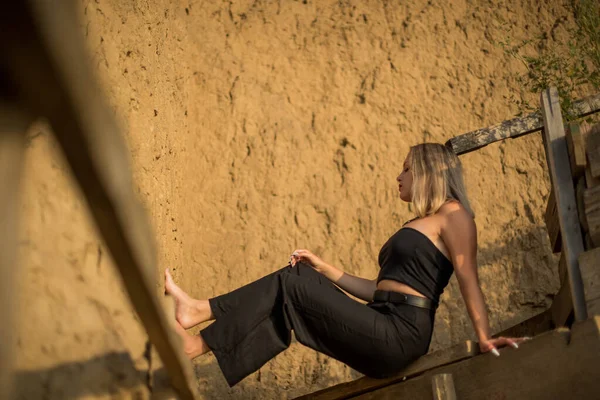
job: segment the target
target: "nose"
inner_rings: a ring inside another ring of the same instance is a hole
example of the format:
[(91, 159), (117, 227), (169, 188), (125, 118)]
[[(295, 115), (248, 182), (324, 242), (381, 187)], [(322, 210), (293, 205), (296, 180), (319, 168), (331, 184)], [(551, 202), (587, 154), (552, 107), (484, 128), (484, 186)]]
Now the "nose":
[(398, 175), (396, 179), (399, 184), (401, 181), (401, 175)]

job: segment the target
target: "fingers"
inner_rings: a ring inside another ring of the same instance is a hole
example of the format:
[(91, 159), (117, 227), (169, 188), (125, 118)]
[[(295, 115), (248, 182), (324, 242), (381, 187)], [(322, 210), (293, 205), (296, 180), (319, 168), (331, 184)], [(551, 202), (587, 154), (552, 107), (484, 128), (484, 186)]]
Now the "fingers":
[(308, 251), (303, 249), (297, 249), (292, 252), (292, 253), (290, 257), (290, 261), (289, 261), (292, 266), (295, 266), (297, 262), (302, 261), (307, 255)]
[(500, 337), (496, 339), (495, 344), (498, 346), (506, 346), (508, 345), (514, 348), (518, 348), (518, 344), (512, 339), (504, 337)]
[(292, 258), (296, 258), (297, 260), (304, 259), (308, 258), (311, 253), (307, 250), (301, 249), (297, 249), (293, 251), (291, 255)]
[(500, 338), (495, 339), (494, 344), (499, 347), (508, 346), (510, 346), (514, 348), (518, 348), (518, 344), (514, 341), (508, 338), (502, 337), (498, 337)]
[(489, 340), (486, 344), (488, 348), (487, 350), (494, 354), (495, 356), (499, 356), (500, 354), (497, 348), (505, 346), (510, 346), (516, 349), (520, 348), (518, 343), (521, 343), (532, 339), (529, 337), (515, 338), (500, 337)]
[(304, 249), (295, 249), (290, 258), (290, 265), (295, 266), (297, 262), (303, 262), (307, 264), (316, 269), (322, 264), (322, 260), (318, 257), (314, 255), (311, 251)]

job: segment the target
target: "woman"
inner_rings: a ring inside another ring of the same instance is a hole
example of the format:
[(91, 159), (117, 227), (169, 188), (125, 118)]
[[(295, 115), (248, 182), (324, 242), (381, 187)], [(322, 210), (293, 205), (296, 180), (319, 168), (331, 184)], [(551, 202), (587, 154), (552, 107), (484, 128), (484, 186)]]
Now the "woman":
[[(491, 338), (484, 300), (479, 284), (476, 266), (477, 239), (474, 218), (465, 193), (460, 162), (455, 154), (443, 145), (427, 143), (412, 147), (397, 178), (401, 200), (412, 202), (417, 217), (407, 223), (384, 244), (379, 255), (380, 272), (376, 279), (366, 279), (347, 274), (304, 249), (295, 250), (290, 258), (290, 265), (259, 280), (227, 294), (208, 300), (194, 300), (180, 289), (166, 269), (166, 291), (176, 299), (177, 330), (183, 339), (185, 351), (190, 358), (213, 351), (229, 385), (233, 386), (290, 345), (291, 329), (300, 343), (341, 361), (365, 375), (377, 378), (393, 375), (428, 351), (438, 300), (454, 271), (482, 350), (499, 354), (496, 348), (507, 344), (517, 348), (521, 338)], [(184, 330), (213, 318), (214, 323), (202, 330), (199, 336), (191, 336)], [(369, 303), (364, 304), (349, 297), (340, 288)]]

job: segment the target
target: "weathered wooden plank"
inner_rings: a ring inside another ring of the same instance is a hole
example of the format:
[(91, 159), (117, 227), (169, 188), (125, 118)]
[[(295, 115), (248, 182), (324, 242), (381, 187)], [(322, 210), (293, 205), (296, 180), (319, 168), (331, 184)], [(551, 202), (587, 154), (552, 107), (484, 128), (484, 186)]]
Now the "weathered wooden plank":
[(420, 358), (396, 375), (392, 377), (384, 379), (376, 379), (364, 377), (357, 380), (340, 384), (306, 395), (297, 398), (297, 400), (338, 400), (345, 399), (397, 382), (404, 381), (409, 377), (417, 375), (429, 370), (437, 367), (469, 358), (479, 353), (478, 345), (474, 342), (470, 341), (469, 341), (441, 350), (426, 355)]
[(583, 199), (584, 217), (586, 221), (587, 228), (592, 244), (596, 247), (600, 246), (600, 186), (596, 186), (585, 190), (583, 194)]
[(149, 223), (134, 194), (127, 152), (113, 113), (106, 103), (89, 66), (82, 37), (73, 2), (31, 0), (6, 2), (0, 15), (0, 24), (3, 28), (0, 46), (3, 70), (16, 85), (20, 98), (31, 110), (47, 118), (89, 205), (91, 213), (121, 275), (131, 301), (168, 371), (172, 384), (182, 399), (196, 398), (197, 384), (189, 360), (178, 348), (178, 340), (154, 292), (155, 252)]
[(579, 258), (579, 262), (584, 286), (585, 299), (587, 304), (600, 299), (600, 248), (595, 248), (595, 249), (587, 251), (581, 254)]
[(593, 178), (600, 178), (600, 124), (595, 124), (597, 125), (592, 126), (585, 140), (585, 143), (587, 158), (590, 167), (590, 171)]
[(452, 374), (438, 374), (433, 376), (432, 381), (433, 400), (457, 400)]
[(600, 316), (600, 298), (596, 298), (598, 299), (592, 299), (586, 302), (586, 304), (588, 308), (588, 314), (591, 316)]
[(541, 107), (544, 124), (543, 136), (550, 178), (556, 201), (562, 242), (562, 250), (565, 254), (575, 319), (580, 320), (586, 319), (586, 309), (582, 282), (577, 259), (584, 249), (582, 236), (577, 211), (576, 200), (564, 130), (558, 95), (556, 88), (550, 88), (541, 93)]
[(599, 332), (600, 318), (596, 317), (574, 324), (571, 331), (563, 328), (548, 332), (520, 345), (519, 349), (500, 349), (501, 357), (494, 357), (489, 353), (431, 370), (418, 377), (357, 396), (352, 400), (419, 399), (431, 398), (432, 394), (430, 380), (433, 375), (444, 373), (452, 374), (457, 398), (464, 400), (499, 399), (532, 400), (559, 399), (580, 399), (597, 398), (600, 391), (600, 370), (597, 366), (600, 361), (600, 341)]
[(567, 124), (565, 131), (568, 149), (571, 169), (574, 179), (583, 176), (586, 164), (586, 156), (584, 139), (581, 133), (579, 123), (571, 122)]
[(0, 322), (1, 326), (0, 331), (0, 399), (11, 399), (13, 368), (13, 348), (16, 344), (13, 327), (14, 311), (17, 307), (18, 294), (15, 289), (18, 271), (17, 258), (18, 234), (18, 208), (19, 186), (24, 156), (25, 140), (25, 130), (31, 120), (9, 104), (0, 102)]
[(547, 205), (544, 217), (548, 234), (549, 239), (551, 248), (553, 253), (557, 253), (561, 251), (562, 243), (560, 232), (560, 228), (558, 218), (558, 212), (555, 198), (553, 190), (550, 190), (548, 198)]
[[(464, 154), (481, 148), (495, 142), (509, 138), (514, 138), (541, 130), (543, 127), (543, 120), (540, 110), (526, 116), (520, 117), (505, 121), (499, 124), (460, 135), (451, 139), (446, 142), (446, 146), (450, 147), (457, 155)], [(600, 93), (574, 102), (576, 113), (580, 118), (591, 114), (600, 111)]]
[(584, 247), (586, 250), (594, 248), (589, 232), (585, 232), (584, 237)]
[[(585, 214), (584, 192), (586, 191), (585, 176), (580, 176), (577, 181), (575, 190), (576, 194), (577, 212), (578, 213), (579, 221), (583, 231), (585, 232), (589, 231), (589, 228)], [(584, 249), (585, 247), (585, 238), (584, 240)]]
[(600, 178), (594, 178), (592, 175), (591, 170), (589, 164), (585, 167), (584, 173), (586, 188), (591, 188), (595, 187), (600, 186)]

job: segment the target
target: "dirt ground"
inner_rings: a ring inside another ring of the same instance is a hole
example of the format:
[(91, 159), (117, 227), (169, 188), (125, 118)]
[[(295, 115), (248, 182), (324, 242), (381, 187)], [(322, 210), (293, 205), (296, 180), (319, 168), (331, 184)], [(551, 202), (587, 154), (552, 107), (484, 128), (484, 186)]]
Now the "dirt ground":
[[(409, 207), (398, 199), (395, 179), (410, 146), (425, 141), (443, 142), (456, 135), (511, 119), (519, 110), (507, 98), (522, 91), (512, 74), (523, 69), (518, 61), (505, 55), (497, 43), (509, 35), (518, 40), (545, 34), (547, 46), (564, 34), (573, 21), (568, 0), (410, 1), (253, 1), (81, 0), (78, 5), (92, 63), (124, 131), (130, 150), (137, 192), (144, 203), (154, 227), (158, 250), (157, 293), (163, 290), (162, 269), (171, 266), (176, 281), (193, 296), (203, 299), (229, 291), (285, 265), (292, 249), (307, 248), (346, 271), (366, 277), (376, 277), (379, 247), (412, 215)], [(129, 302), (108, 253), (96, 233), (80, 193), (47, 126), (42, 121), (30, 129), (21, 205), (19, 312), (17, 328), (17, 393), (22, 399), (109, 398), (148, 398), (148, 364), (145, 333)], [(479, 232), (479, 272), (494, 333), (546, 309), (558, 287), (555, 257), (551, 254), (543, 219), (549, 184), (540, 134), (491, 145), (461, 157)], [(337, 361), (295, 344), (234, 388), (229, 389), (212, 354), (194, 362), (202, 398), (287, 399), (360, 376)], [(454, 277), (441, 300), (431, 351), (475, 337)]]

